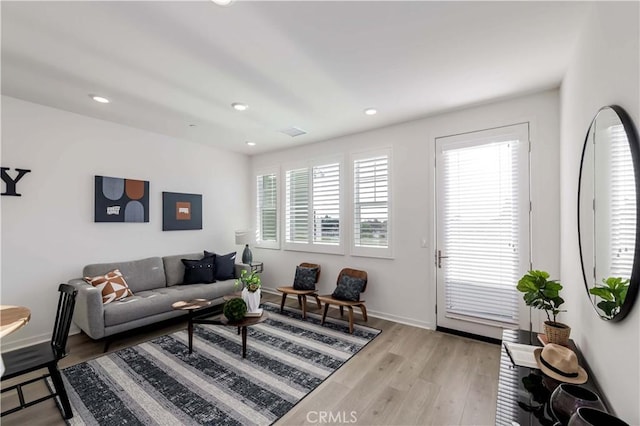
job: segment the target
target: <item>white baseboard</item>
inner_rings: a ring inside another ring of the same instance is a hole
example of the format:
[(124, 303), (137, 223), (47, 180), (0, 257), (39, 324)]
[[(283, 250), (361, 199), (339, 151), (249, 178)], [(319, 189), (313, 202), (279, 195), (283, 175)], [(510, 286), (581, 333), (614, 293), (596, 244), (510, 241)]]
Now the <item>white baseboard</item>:
[[(436, 325), (430, 322), (427, 322), (407, 317), (403, 317), (383, 312), (367, 310), (368, 316), (402, 324), (430, 330), (436, 330)], [(281, 296), (283, 294), (276, 290), (268, 288), (262, 287), (262, 291), (266, 293), (277, 295)], [(286, 297), (296, 300), (298, 298), (294, 295), (290, 295)]]
[[(411, 326), (432, 330), (435, 330), (435, 324), (411, 318), (398, 316), (388, 313), (368, 310), (367, 312), (369, 316)], [(14, 340), (8, 343), (2, 343), (1, 350), (2, 352), (6, 352), (28, 346), (47, 341), (51, 339), (51, 334), (42, 334), (37, 336), (32, 336), (28, 338)], [(283, 294), (274, 289), (262, 287), (263, 292), (280, 296)], [(73, 326), (69, 334), (72, 335), (80, 333), (80, 331), (77, 327)], [(287, 297), (296, 300), (296, 296), (290, 296)]]
[(38, 335), (12, 341), (7, 343), (3, 342), (1, 348), (2, 352), (6, 352), (17, 349), (48, 341), (50, 341), (52, 336), (50, 333)]

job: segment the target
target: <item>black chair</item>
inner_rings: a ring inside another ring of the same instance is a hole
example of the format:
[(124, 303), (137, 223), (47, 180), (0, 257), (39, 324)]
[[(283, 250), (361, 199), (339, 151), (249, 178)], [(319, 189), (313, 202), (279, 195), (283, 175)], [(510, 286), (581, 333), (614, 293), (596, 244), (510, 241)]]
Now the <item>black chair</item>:
[[(20, 406), (1, 412), (2, 416), (15, 412), (59, 395), (63, 419), (69, 419), (73, 417), (73, 412), (63, 382), (62, 377), (57, 365), (59, 360), (66, 356), (66, 345), (75, 305), (76, 289), (69, 284), (60, 284), (58, 289), (59, 295), (58, 307), (51, 341), (41, 343), (2, 354), (6, 370), (0, 379), (5, 380), (20, 376), (46, 367), (50, 373), (3, 389), (2, 393), (15, 389), (17, 390)], [(51, 377), (55, 391), (46, 396), (26, 403), (21, 387)]]

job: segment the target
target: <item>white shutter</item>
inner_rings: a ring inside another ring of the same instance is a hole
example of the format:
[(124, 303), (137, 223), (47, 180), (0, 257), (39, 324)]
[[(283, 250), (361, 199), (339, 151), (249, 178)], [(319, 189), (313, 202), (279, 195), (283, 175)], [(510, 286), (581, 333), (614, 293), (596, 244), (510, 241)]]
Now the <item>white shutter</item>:
[(598, 277), (598, 281), (609, 276), (627, 278), (631, 277), (632, 268), (634, 260), (636, 232), (636, 206), (635, 177), (632, 159), (626, 134), (622, 125), (616, 125), (608, 128), (611, 140), (611, 150), (610, 183), (611, 199), (609, 205), (610, 210), (611, 260), (610, 273), (605, 277)]
[(313, 244), (340, 245), (340, 164), (337, 163), (312, 167), (313, 179), (312, 193), (313, 199)]
[(301, 169), (289, 170), (286, 173), (286, 207), (285, 212), (286, 242), (291, 243), (309, 243), (309, 210), (310, 206), (309, 201), (309, 171), (306, 167)]
[(257, 176), (257, 186), (256, 190), (257, 198), (257, 212), (256, 216), (257, 222), (257, 231), (256, 240), (257, 244), (264, 242), (277, 242), (278, 229), (277, 228), (277, 176), (274, 172)]
[(447, 149), (443, 151), (444, 218), (444, 252), (448, 257), (443, 264), (445, 270), (446, 314), (467, 317), (518, 325), (518, 296), (516, 285), (521, 272), (520, 268), (518, 180), (518, 144), (526, 143), (513, 140)]
[(354, 247), (389, 248), (388, 234), (389, 230), (389, 155), (375, 157), (355, 160), (353, 164), (354, 184), (354, 201), (353, 210), (354, 218)]

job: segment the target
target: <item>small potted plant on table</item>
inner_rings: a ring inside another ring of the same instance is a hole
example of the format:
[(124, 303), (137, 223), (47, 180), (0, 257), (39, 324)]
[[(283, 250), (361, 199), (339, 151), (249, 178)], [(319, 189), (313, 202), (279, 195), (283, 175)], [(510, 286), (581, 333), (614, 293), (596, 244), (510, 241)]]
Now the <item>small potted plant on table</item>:
[(248, 272), (243, 270), (240, 277), (236, 281), (235, 285), (238, 287), (242, 286), (242, 298), (247, 305), (248, 313), (255, 314), (262, 312), (259, 308), (261, 296), (261, 280), (259, 275), (256, 271)]
[(556, 318), (560, 312), (567, 312), (564, 310), (560, 310), (560, 306), (565, 302), (560, 296), (560, 292), (563, 287), (557, 280), (549, 280), (549, 273), (538, 270), (531, 270), (520, 279), (516, 288), (524, 294), (523, 298), (527, 306), (546, 311), (547, 321), (544, 322), (544, 329), (548, 342), (562, 345), (566, 345), (569, 339), (571, 328), (567, 325), (557, 321)]

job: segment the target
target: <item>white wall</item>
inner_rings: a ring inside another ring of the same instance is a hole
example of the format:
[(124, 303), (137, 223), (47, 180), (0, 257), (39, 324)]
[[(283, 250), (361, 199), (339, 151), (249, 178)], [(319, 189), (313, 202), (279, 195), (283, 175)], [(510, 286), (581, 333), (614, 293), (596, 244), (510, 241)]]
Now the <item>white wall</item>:
[(640, 424), (640, 307), (636, 306), (622, 323), (608, 323), (599, 319), (592, 308), (585, 291), (580, 267), (576, 218), (578, 177), (582, 146), (590, 121), (600, 107), (611, 104), (619, 104), (629, 113), (636, 126), (640, 125), (639, 2), (596, 2), (580, 40), (561, 88), (561, 178), (562, 280), (566, 289), (565, 297), (569, 311), (567, 320), (572, 326), (572, 336), (584, 354), (617, 415), (632, 425)]
[[(234, 230), (246, 227), (248, 220), (249, 157), (193, 143), (2, 96), (2, 167), (32, 169), (17, 185), (22, 197), (2, 196), (2, 236), (1, 304), (29, 306), (32, 312), (31, 322), (27, 326), (2, 341), (3, 350), (35, 341), (50, 338), (57, 300), (57, 285), (80, 275), (85, 264), (194, 252), (205, 249), (226, 252), (239, 249), (234, 240)], [(94, 175), (132, 178), (150, 181), (150, 223), (93, 223)], [(162, 232), (162, 191), (203, 194), (203, 230)]]
[[(253, 157), (252, 166), (255, 171), (272, 166), (314, 157), (389, 146), (393, 146), (393, 170), (392, 179), (394, 250), (394, 260), (295, 252), (254, 248), (254, 259), (265, 261), (264, 286), (268, 288), (291, 284), (296, 264), (306, 261), (322, 264), (322, 272), (319, 287), (321, 293), (331, 293), (338, 273), (344, 266), (365, 269), (369, 275), (369, 284), (364, 298), (370, 314), (429, 328), (435, 328), (435, 273), (433, 258), (435, 248), (434, 215), (434, 147), (436, 137), (529, 121), (532, 135), (532, 198), (534, 207), (532, 253), (534, 267), (547, 270), (555, 277), (559, 277), (559, 97), (557, 89), (536, 94), (453, 112), (325, 142)], [(428, 241), (428, 248), (421, 248), (422, 237)]]

